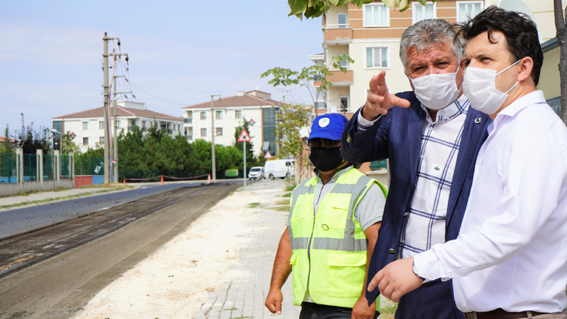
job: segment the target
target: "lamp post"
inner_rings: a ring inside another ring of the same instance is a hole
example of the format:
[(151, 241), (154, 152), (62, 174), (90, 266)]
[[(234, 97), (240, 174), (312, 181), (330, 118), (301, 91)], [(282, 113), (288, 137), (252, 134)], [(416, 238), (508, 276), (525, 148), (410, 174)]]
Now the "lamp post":
[(214, 113), (214, 109), (213, 100), (215, 96), (218, 96), (220, 101), (220, 95), (218, 94), (216, 95), (211, 95), (211, 131), (212, 151), (211, 149), (212, 155), (212, 182), (216, 182), (216, 170), (215, 149), (215, 143), (214, 139), (215, 135), (214, 128), (214, 118), (215, 114)]

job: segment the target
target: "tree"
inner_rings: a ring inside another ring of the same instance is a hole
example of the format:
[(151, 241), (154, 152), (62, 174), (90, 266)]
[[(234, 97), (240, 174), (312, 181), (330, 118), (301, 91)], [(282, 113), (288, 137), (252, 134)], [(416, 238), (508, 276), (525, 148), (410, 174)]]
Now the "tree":
[(296, 157), (301, 153), (302, 147), (302, 143), (300, 133), (301, 128), (308, 126), (310, 121), (310, 107), (303, 104), (285, 104), (278, 115), (276, 126), (276, 132), (281, 146), (277, 157), (284, 157), (289, 156)]
[(73, 141), (74, 137), (72, 136), (70, 131), (69, 131), (64, 134), (63, 135), (61, 146), (61, 150), (63, 154), (67, 154), (71, 152), (72, 152), (76, 155), (80, 154), (81, 153), (81, 149), (79, 145), (75, 144)]
[[(325, 13), (333, 6), (340, 6), (351, 3), (361, 8), (363, 4), (372, 3), (375, 0), (288, 0), (288, 3), (291, 10), (289, 16), (294, 15), (301, 19), (304, 15), (307, 18), (313, 18), (318, 17)], [(389, 9), (404, 11), (410, 7), (410, 0), (381, 0)], [(428, 0), (416, 0), (421, 4), (425, 6), (427, 1)], [(431, 2), (435, 2), (439, 0), (431, 0)]]
[(567, 124), (567, 28), (566, 24), (567, 16), (567, 9), (565, 12), (562, 6), (562, 0), (554, 0), (554, 11), (556, 31), (556, 37), (559, 43), (560, 51), (560, 61), (558, 66), (560, 77), (561, 103), (561, 117), (563, 122)]
[(14, 149), (12, 142), (10, 140), (9, 129), (9, 125), (7, 124), (6, 126), (4, 135), (5, 139), (1, 144), (0, 142), (0, 153), (13, 153), (15, 152)]
[[(304, 67), (301, 72), (293, 71), (291, 69), (276, 67), (268, 70), (261, 75), (261, 78), (272, 76), (273, 78), (267, 82), (275, 87), (281, 85), (285, 86), (298, 85), (307, 89), (313, 102), (314, 105), (320, 92), (326, 91), (333, 84), (325, 79), (327, 78), (325, 77), (334, 75), (326, 66), (313, 65), (308, 67)], [(346, 67), (342, 66), (340, 62), (346, 61), (350, 63), (355, 63), (348, 55), (340, 54), (332, 58), (332, 66), (342, 72), (347, 72)], [(314, 80), (321, 84), (317, 87), (313, 86)]]

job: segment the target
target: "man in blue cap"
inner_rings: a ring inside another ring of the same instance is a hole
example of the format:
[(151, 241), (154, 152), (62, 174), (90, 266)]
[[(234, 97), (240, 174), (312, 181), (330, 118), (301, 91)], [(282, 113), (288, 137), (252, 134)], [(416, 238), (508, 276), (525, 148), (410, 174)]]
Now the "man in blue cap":
[(348, 121), (342, 114), (327, 114), (318, 117), (314, 120), (308, 142), (311, 151), (310, 159), (315, 168), (316, 176), (299, 184), (293, 192), (288, 225), (280, 240), (274, 263), (270, 289), (265, 304), (271, 313), (281, 314), (282, 295), (281, 288), (291, 272), (293, 291), (293, 304), (303, 306), (299, 318), (376, 318), (379, 314), (374, 301), (369, 307), (364, 290), (368, 263), (378, 236), (385, 200), (386, 190), (379, 182), (367, 177), (351, 164), (342, 158), (340, 150), (342, 133)]

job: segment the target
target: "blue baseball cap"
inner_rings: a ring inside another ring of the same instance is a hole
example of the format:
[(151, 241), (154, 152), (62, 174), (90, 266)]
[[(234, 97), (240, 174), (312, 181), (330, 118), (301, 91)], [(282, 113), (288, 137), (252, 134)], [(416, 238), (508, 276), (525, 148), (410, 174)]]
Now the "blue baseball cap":
[(341, 114), (333, 113), (319, 116), (313, 122), (310, 135), (308, 139), (309, 140), (316, 138), (322, 138), (337, 141), (341, 139), (344, 130), (348, 122), (347, 118)]

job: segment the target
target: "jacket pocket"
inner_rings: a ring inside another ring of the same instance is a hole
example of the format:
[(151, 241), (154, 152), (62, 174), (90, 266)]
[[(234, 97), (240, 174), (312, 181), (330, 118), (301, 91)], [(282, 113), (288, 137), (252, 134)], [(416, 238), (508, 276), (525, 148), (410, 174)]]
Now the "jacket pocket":
[(329, 278), (329, 282), (330, 292), (332, 296), (348, 298), (355, 298), (360, 296), (363, 290), (366, 271), (366, 252), (362, 253), (350, 253), (346, 252), (340, 253), (331, 253), (328, 254)]

